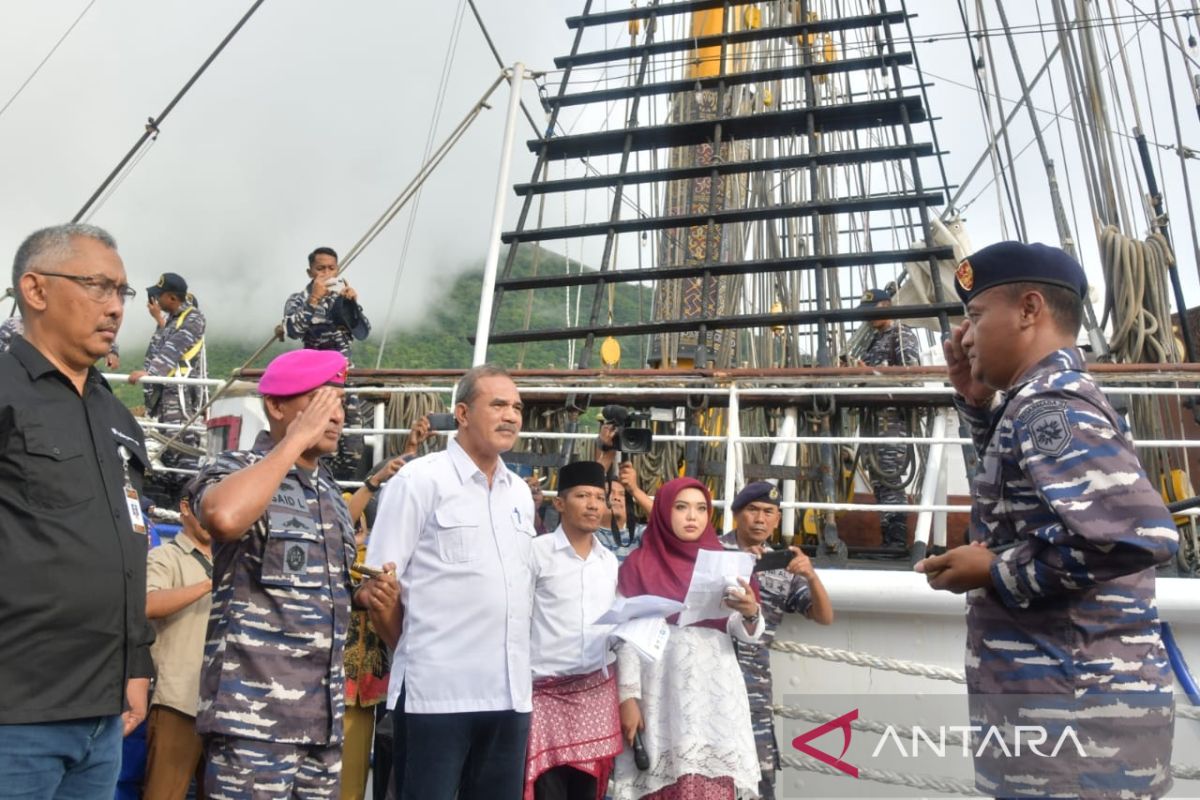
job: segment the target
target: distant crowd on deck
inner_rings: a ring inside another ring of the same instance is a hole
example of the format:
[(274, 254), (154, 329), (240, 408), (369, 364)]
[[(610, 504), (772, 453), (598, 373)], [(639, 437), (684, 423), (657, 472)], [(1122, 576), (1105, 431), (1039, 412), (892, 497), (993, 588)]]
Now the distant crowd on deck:
[[(30, 234), (14, 257), (12, 289), (19, 311), (0, 332), (0, 662), (0, 798), (364, 798), (420, 800), (727, 800), (782, 796), (769, 645), (787, 616), (833, 625), (834, 605), (804, 548), (780, 542), (781, 494), (769, 480), (746, 483), (727, 504), (733, 530), (718, 536), (710, 488), (689, 476), (642, 488), (631, 465), (614, 462), (612, 426), (601, 426), (593, 455), (558, 468), (550, 501), (538, 477), (523, 479), (503, 463), (525, 424), (519, 387), (503, 367), (487, 363), (465, 371), (454, 392), (454, 435), (442, 442), (427, 417), (412, 420), (402, 454), (364, 469), (363, 439), (342, 431), (363, 426), (364, 404), (346, 385), (354, 341), (366, 338), (371, 326), (330, 247), (308, 254), (308, 284), (285, 301), (283, 328), (304, 346), (272, 359), (258, 385), (268, 425), (251, 447), (202, 458), (198, 434), (178, 430), (203, 408), (205, 392), (186, 382), (143, 382), (143, 378), (205, 377), (205, 317), (184, 276), (167, 272), (145, 291), (156, 326), (141, 367), (127, 376), (144, 387), (146, 413), (171, 442), (153, 467), (142, 430), (94, 365), (119, 369), (116, 337), (133, 290), (114, 238), (92, 225), (61, 225)], [(987, 699), (1053, 695), (1070, 699), (1104, 761), (1043, 765), (978, 756), (976, 786), (994, 796), (1038, 796), (1022, 780), (1044, 768), (1047, 795), (1159, 797), (1169, 789), (1174, 705), (1154, 600), (1154, 570), (1178, 548), (1173, 521), (1134, 454), (1124, 421), (1095, 388), (1074, 345), (1086, 280), (1077, 263), (1057, 249), (1005, 241), (970, 256), (955, 272), (967, 319), (945, 343), (947, 374), (980, 456), (969, 544), (916, 563), (934, 589), (969, 593), (968, 680), (973, 710), (1010, 727), (1019, 709)], [(863, 361), (870, 365), (919, 364), (916, 338), (900, 322), (876, 318)], [(879, 503), (900, 505), (907, 499), (890, 478), (903, 447), (879, 445), (872, 480)], [(907, 557), (907, 514), (882, 514), (881, 541), (885, 555)], [(160, 503), (179, 513), (177, 531), (151, 522)], [(908, 435), (902, 416), (884, 413), (881, 434)], [(145, 734), (144, 769), (137, 769), (127, 739)], [(872, 289), (862, 306), (890, 306), (891, 292)], [(702, 599), (713, 574), (721, 582), (712, 601)], [(363, 478), (352, 493), (338, 483)]]

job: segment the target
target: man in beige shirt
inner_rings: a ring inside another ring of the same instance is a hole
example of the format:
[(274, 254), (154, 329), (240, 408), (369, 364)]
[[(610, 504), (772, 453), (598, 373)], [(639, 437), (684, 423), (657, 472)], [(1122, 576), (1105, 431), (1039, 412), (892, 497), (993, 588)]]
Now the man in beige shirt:
[(211, 537), (194, 516), (186, 498), (179, 501), (182, 530), (174, 539), (150, 551), (148, 556), (146, 614), (156, 629), (157, 636), (151, 650), (157, 676), (148, 719), (146, 773), (143, 796), (157, 800), (183, 800), (194, 775), (197, 779), (197, 798), (203, 798), (202, 742), (195, 729), (200, 674), (207, 623), (211, 608), (212, 570)]

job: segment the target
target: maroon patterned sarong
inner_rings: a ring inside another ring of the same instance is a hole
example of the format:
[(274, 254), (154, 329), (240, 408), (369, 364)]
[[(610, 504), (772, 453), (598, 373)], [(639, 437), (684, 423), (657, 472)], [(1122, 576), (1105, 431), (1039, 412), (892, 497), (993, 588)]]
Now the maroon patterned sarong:
[(621, 733), (615, 670), (606, 679), (600, 670), (586, 675), (536, 679), (533, 685), (533, 707), (526, 762), (524, 800), (534, 800), (534, 783), (542, 773), (559, 766), (569, 766), (597, 778), (597, 800), (604, 797), (614, 758), (622, 751), (624, 745)]

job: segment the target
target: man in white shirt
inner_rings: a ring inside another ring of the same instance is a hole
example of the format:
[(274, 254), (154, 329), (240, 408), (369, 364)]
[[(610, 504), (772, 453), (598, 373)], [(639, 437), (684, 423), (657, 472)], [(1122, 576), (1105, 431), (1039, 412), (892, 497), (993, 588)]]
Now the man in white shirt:
[(592, 800), (603, 795), (614, 758), (623, 748), (619, 718), (615, 674), (607, 669), (616, 656), (611, 653), (608, 640), (613, 626), (592, 624), (611, 607), (616, 595), (618, 560), (595, 536), (606, 512), (605, 470), (598, 462), (576, 462), (559, 469), (558, 496), (553, 500), (561, 521), (555, 532), (538, 538), (533, 545), (535, 588), (531, 644), (533, 677), (533, 716), (526, 763), (525, 800)]
[(522, 795), (524, 757), (532, 707), (529, 649), (533, 581), (531, 548), (535, 534), (533, 503), (529, 487), (503, 465), (499, 455), (513, 448), (522, 426), (522, 405), (516, 385), (502, 368), (486, 364), (469, 370), (460, 381), (456, 405), (457, 435), (444, 450), (413, 460), (384, 486), (365, 564), (395, 563), (403, 610), (394, 612), (401, 634), (392, 662), (388, 706), (405, 712), (395, 715), (395, 749), (404, 755), (393, 763), (399, 798), (405, 800), (516, 800)]

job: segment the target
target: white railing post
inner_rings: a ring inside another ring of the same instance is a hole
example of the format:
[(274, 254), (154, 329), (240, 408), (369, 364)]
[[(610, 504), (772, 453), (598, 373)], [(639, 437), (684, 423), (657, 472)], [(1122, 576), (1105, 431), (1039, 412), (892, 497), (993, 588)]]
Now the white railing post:
[[(373, 459), (371, 464), (378, 464), (383, 460), (386, 450), (386, 434), (378, 433), (367, 436), (366, 440), (372, 449)], [(374, 406), (374, 425), (376, 429), (381, 430), (386, 428), (386, 402), (377, 402)]]
[[(787, 466), (795, 469), (797, 462), (798, 448), (796, 442), (780, 442), (775, 446), (770, 463), (775, 466)], [(785, 409), (779, 435), (784, 438), (796, 436), (798, 415), (795, 407)], [(796, 530), (796, 514), (794, 508), (787, 508), (781, 518), (781, 532), (785, 542), (790, 542)], [(797, 493), (797, 485), (795, 479), (783, 481), (781, 488), (782, 501), (789, 503), (795, 501)]]
[[(938, 470), (939, 476), (936, 495), (934, 501), (937, 505), (947, 505), (948, 487), (948, 478), (947, 467), (950, 462), (950, 449), (943, 447), (942, 461)], [(932, 536), (932, 542), (934, 546), (945, 548), (947, 544), (947, 523), (948, 515), (944, 513), (935, 514)]]
[[(924, 506), (933, 504), (944, 463), (944, 443), (938, 442), (929, 446), (925, 464), (925, 470), (918, 504)], [(927, 547), (929, 543), (934, 511), (924, 510), (918, 513), (914, 535), (914, 544), (918, 543)], [(946, 428), (946, 411), (938, 410), (933, 417), (930, 439), (944, 439)]]
[(723, 532), (727, 533), (733, 530), (734, 526), (733, 514), (729, 508), (737, 489), (737, 464), (736, 449), (741, 446), (738, 440), (740, 433), (740, 406), (736, 381), (729, 385), (724, 485), (723, 496), (725, 507), (723, 514)]
[(492, 221), (489, 233), (488, 247), (485, 263), (472, 365), (477, 366), (486, 362), (486, 358), (494, 296), (494, 291), (501, 244), (501, 234), (507, 197), (511, 189), (509, 185), (509, 174), (525, 66), (520, 62), (516, 62), (511, 69), (509, 102), (499, 168)]

